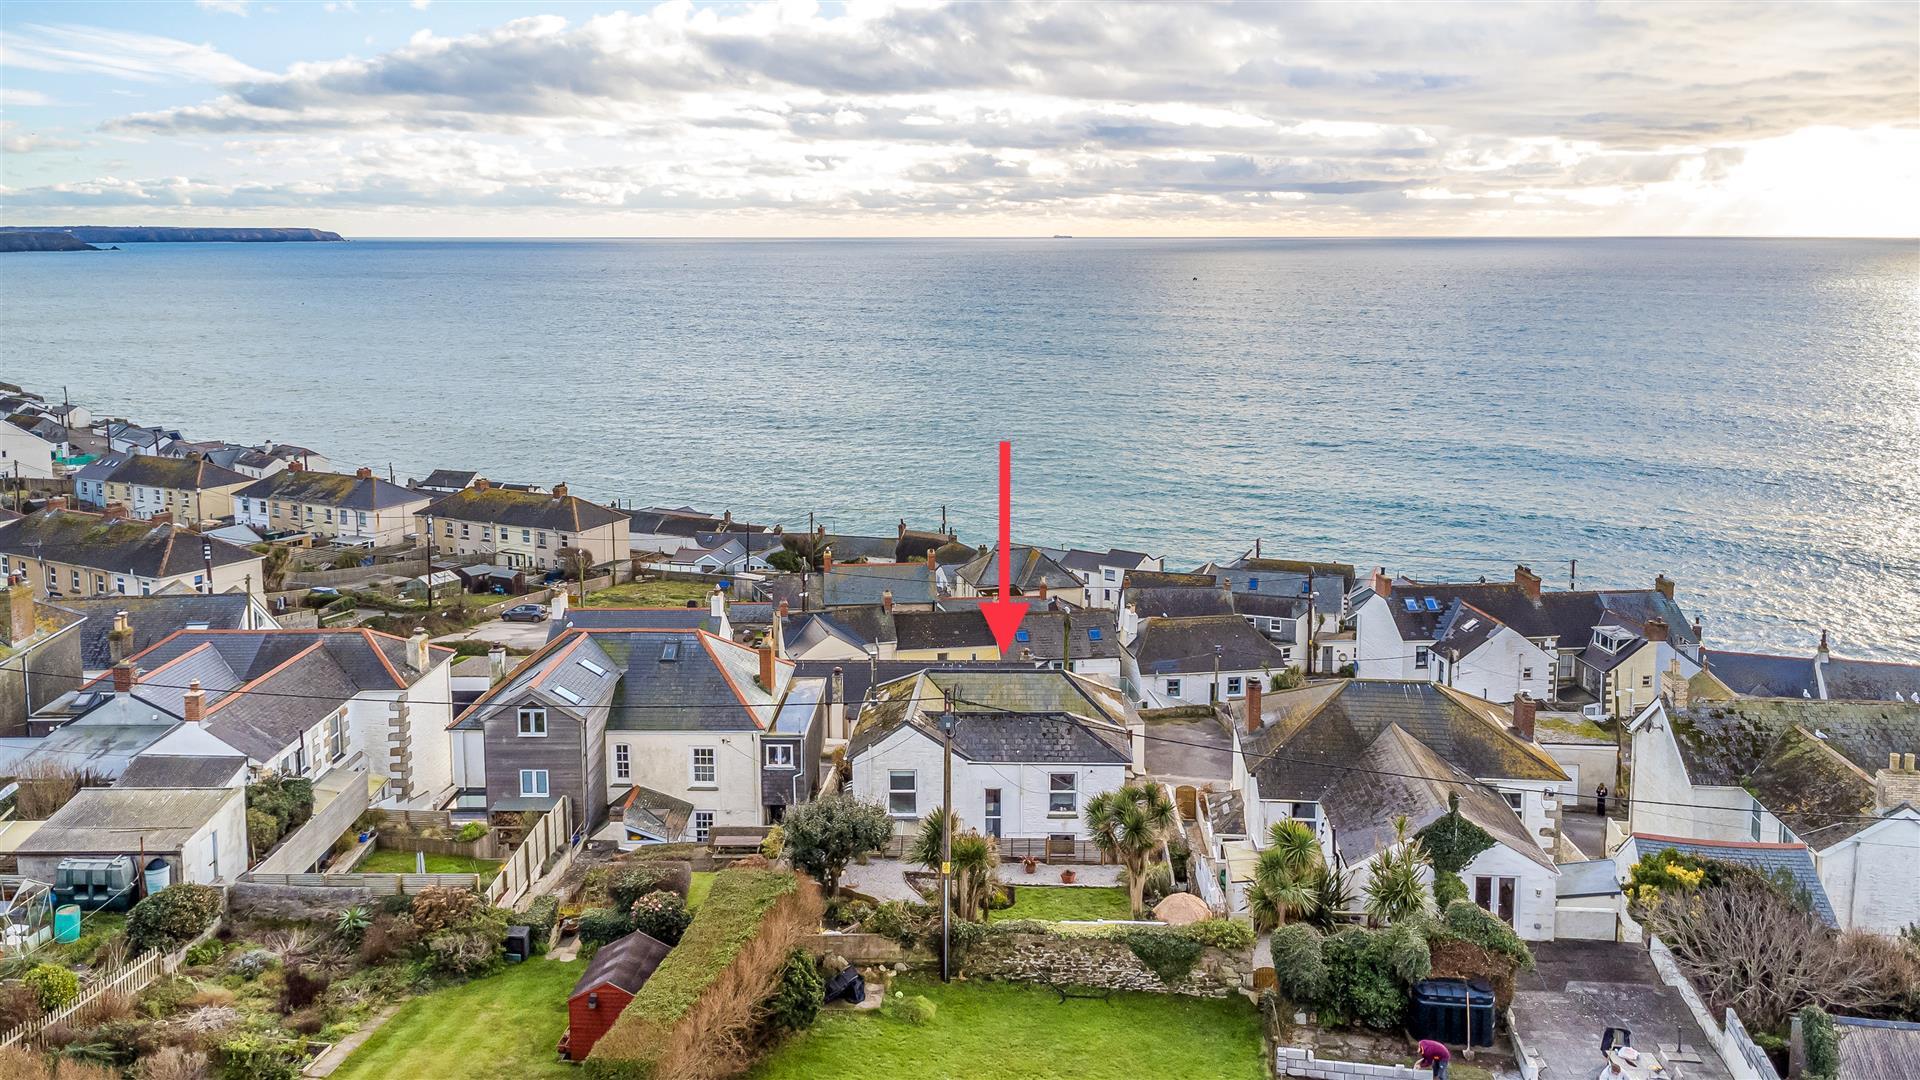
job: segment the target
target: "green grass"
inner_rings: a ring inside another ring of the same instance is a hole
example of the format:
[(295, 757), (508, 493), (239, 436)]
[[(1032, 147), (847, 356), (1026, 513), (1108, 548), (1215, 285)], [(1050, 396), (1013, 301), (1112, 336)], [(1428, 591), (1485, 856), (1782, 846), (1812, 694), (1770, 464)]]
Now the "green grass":
[(713, 584), (695, 581), (654, 581), (632, 582), (589, 593), (584, 604), (588, 607), (619, 607), (684, 606), (688, 600), (703, 601), (713, 590)]
[(1044, 921), (1130, 919), (1132, 915), (1125, 889), (1113, 887), (1024, 885), (1016, 878), (1011, 883), (1014, 887), (1014, 903), (1011, 907), (992, 912), (992, 920), (1026, 919)]
[(385, 1080), (392, 1077), (458, 1077), (483, 1080), (579, 1076), (575, 1067), (558, 1061), (555, 1047), (567, 1024), (567, 996), (587, 965), (585, 961), (557, 962), (537, 957), (495, 975), (409, 1000), (332, 1074), (335, 1080)]
[(687, 902), (688, 910), (697, 910), (704, 901), (712, 888), (715, 872), (697, 872), (692, 872)]
[(1048, 988), (1001, 983), (954, 983), (900, 979), (892, 989), (928, 997), (937, 1006), (933, 1021), (918, 1027), (871, 1012), (823, 1011), (814, 1028), (784, 1045), (748, 1075), (754, 1080), (813, 1080), (820, 1077), (912, 1077), (918, 1080), (1001, 1076), (1021, 1080), (1136, 1080), (1143, 1076), (1181, 1080), (1257, 1080), (1266, 1076), (1257, 1009), (1243, 999), (1205, 1000), (1168, 995), (1116, 993), (1108, 1000), (1070, 999), (1064, 1003)]
[[(483, 885), (499, 873), (501, 863), (497, 860), (428, 853), (425, 857), (427, 873), (468, 873), (481, 875)], [(416, 872), (416, 852), (377, 848), (355, 866), (355, 872), (412, 874)]]

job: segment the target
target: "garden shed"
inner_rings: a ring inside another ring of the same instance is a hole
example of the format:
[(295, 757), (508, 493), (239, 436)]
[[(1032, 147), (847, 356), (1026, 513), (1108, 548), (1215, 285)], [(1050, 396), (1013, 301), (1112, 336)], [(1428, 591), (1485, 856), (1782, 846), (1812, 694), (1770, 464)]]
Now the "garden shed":
[(467, 591), (474, 593), (500, 592), (506, 595), (523, 595), (527, 590), (524, 571), (518, 568), (500, 565), (478, 564), (459, 568), (453, 572), (464, 584)]
[(563, 1059), (574, 1061), (583, 1060), (624, 1010), (670, 952), (671, 947), (642, 932), (636, 931), (603, 946), (597, 951), (571, 993), (568, 1004), (569, 1022), (558, 1048)]

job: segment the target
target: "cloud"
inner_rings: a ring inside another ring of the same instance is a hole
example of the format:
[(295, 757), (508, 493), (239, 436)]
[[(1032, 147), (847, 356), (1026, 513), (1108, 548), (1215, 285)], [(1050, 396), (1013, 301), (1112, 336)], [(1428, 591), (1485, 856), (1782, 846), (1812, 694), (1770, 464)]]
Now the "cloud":
[(186, 81), (216, 84), (269, 77), (265, 74), (205, 44), (195, 44), (156, 35), (72, 25), (24, 25), (12, 30), (0, 43), (0, 69), (19, 68), (50, 72), (104, 75), (141, 82)]
[(251, 0), (196, 0), (196, 6), (205, 11), (244, 17), (248, 15)]
[(27, 89), (14, 87), (0, 87), (0, 107), (49, 106), (58, 103), (44, 93)]

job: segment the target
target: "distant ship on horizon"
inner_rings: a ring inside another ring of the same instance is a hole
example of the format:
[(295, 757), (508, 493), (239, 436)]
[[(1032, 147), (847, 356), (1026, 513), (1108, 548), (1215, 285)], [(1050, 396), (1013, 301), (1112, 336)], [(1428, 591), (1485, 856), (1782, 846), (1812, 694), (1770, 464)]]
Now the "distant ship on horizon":
[(1070, 239), (1074, 237), (1070, 234), (1053, 234), (1052, 239)]

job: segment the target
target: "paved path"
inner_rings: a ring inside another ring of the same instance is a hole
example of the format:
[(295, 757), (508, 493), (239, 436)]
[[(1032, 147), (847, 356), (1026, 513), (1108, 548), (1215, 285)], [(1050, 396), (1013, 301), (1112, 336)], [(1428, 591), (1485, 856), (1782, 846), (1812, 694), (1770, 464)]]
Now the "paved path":
[(510, 622), (498, 619), (479, 624), (461, 633), (442, 636), (434, 639), (435, 643), (450, 645), (464, 639), (473, 639), (502, 644), (514, 649), (535, 650), (546, 643), (550, 623)]
[(1533, 944), (1536, 969), (1518, 977), (1513, 1005), (1514, 1022), (1522, 1040), (1543, 1062), (1542, 1080), (1584, 1080), (1597, 1074), (1602, 1064), (1599, 1051), (1600, 1038), (1609, 1025), (1631, 1030), (1635, 1046), (1644, 1050), (1674, 1043), (1676, 1036), (1703, 1060), (1677, 1064), (1677, 1080), (1730, 1080), (1730, 1075), (1675, 990), (1662, 983), (1643, 945), (1627, 943), (1563, 941)]

